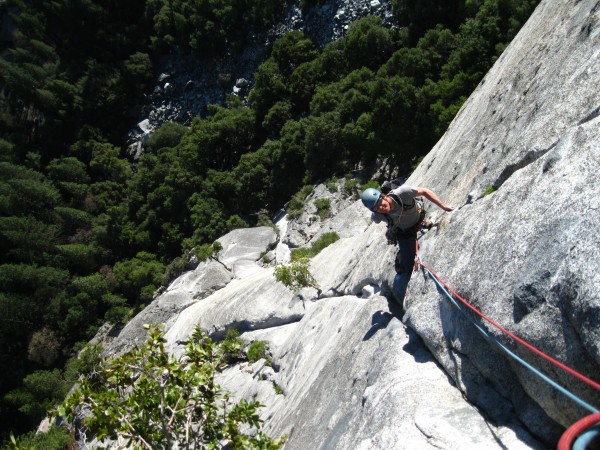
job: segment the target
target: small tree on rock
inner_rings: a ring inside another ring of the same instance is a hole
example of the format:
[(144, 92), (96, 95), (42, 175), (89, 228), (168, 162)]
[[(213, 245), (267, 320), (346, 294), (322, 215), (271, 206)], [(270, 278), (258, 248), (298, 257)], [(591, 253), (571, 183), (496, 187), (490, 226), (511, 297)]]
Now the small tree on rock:
[(216, 344), (198, 327), (187, 344), (184, 356), (177, 360), (168, 354), (165, 348), (165, 341), (158, 327), (149, 327), (149, 339), (145, 345), (102, 364), (99, 369), (82, 380), (80, 386), (56, 412), (62, 415), (74, 419), (78, 411), (85, 408), (92, 414), (83, 422), (89, 433), (101, 440), (118, 439), (128, 447), (143, 449), (169, 449), (174, 448), (201, 449), (225, 447), (235, 449), (277, 449), (281, 447), (281, 440), (273, 440), (260, 431), (261, 422), (256, 410), (261, 406), (258, 402), (242, 400), (234, 405), (215, 382), (216, 375), (226, 364), (224, 360), (225, 351), (220, 344)]

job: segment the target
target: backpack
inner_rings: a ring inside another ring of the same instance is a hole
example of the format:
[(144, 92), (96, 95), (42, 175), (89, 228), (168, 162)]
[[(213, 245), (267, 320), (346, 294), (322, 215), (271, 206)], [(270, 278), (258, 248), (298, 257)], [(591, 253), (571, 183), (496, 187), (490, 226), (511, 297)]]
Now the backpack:
[(401, 186), (402, 182), (401, 184), (397, 178), (396, 180), (392, 180), (384, 181), (381, 186), (380, 190), (383, 194), (387, 194), (392, 190), (397, 188)]

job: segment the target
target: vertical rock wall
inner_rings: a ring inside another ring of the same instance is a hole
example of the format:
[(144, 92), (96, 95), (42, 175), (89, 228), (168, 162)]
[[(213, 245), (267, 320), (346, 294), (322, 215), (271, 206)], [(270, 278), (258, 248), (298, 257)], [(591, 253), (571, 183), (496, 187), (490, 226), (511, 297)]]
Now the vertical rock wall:
[[(600, 9), (598, 1), (543, 1), (461, 110), (444, 136), (407, 182), (430, 187), (446, 200), (459, 204), (461, 209), (439, 219), (439, 226), (422, 240), (421, 257), (464, 296), (499, 323), (557, 359), (594, 379), (600, 372), (600, 277), (598, 273), (600, 241), (596, 232), (600, 224), (598, 171), (600, 167), (600, 71)], [(421, 335), (438, 360), (468, 397), (491, 414), (498, 413), (498, 401), (517, 411), (522, 421), (542, 435), (552, 435), (553, 420), (566, 427), (586, 414), (585, 410), (513, 361), (492, 350), (447, 301), (425, 273), (414, 276), (411, 287), (419, 292), (407, 300), (406, 322)], [(492, 332), (520, 355), (592, 405), (600, 408), (600, 394), (576, 379)], [(484, 384), (494, 385), (500, 398), (488, 398)]]

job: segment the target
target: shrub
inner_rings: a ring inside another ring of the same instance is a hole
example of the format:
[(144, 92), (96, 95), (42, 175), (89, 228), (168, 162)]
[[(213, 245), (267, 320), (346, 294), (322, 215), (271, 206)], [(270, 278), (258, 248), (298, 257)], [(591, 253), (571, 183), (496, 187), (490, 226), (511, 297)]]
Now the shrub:
[(495, 192), (495, 187), (491, 185), (488, 185), (483, 192), (483, 195), (484, 197), (489, 195)]
[(334, 178), (328, 178), (324, 183), (324, 184), (329, 191), (333, 192), (337, 192), (338, 188), (337, 187), (337, 180)]
[(154, 152), (164, 148), (176, 147), (181, 141), (187, 130), (186, 126), (173, 122), (165, 122), (162, 126), (151, 133), (146, 144), (149, 151)]
[(316, 242), (312, 244), (311, 248), (316, 256), (317, 254), (325, 248), (340, 239), (339, 235), (335, 232), (329, 232), (323, 234)]
[(294, 195), (290, 201), (287, 212), (288, 218), (293, 219), (299, 217), (302, 213), (305, 203), (306, 199), (314, 190), (313, 186), (309, 185), (305, 185), (301, 190), (301, 191)]
[(116, 279), (124, 294), (130, 299), (135, 299), (143, 302), (148, 296), (152, 299), (152, 294), (157, 287), (161, 285), (163, 274), (165, 271), (165, 267), (156, 257), (156, 255), (146, 252), (138, 252), (135, 258), (119, 262), (114, 265), (113, 270)]
[(310, 272), (308, 265), (308, 258), (303, 258), (294, 261), (288, 265), (281, 265), (276, 267), (274, 273), (276, 280), (282, 283), (293, 291), (297, 291), (305, 287), (311, 287), (318, 288), (316, 281)]
[(121, 356), (104, 361), (94, 377), (84, 377), (79, 387), (55, 412), (74, 420), (80, 408), (88, 408), (91, 414), (85, 421), (89, 439), (96, 436), (102, 443), (107, 439), (123, 439), (127, 447), (144, 449), (188, 447), (247, 449), (279, 449), (283, 443), (279, 440), (273, 440), (261, 432), (257, 410), (260, 406), (259, 402), (242, 400), (234, 404), (215, 382), (216, 375), (224, 363), (225, 350), (222, 343), (216, 344), (198, 327), (186, 345), (184, 357), (176, 359), (169, 355), (165, 348), (165, 340), (159, 328), (149, 327), (149, 338), (146, 344)]
[(272, 228), (276, 233), (279, 237), (280, 231), (280, 230), (278, 226), (273, 222), (269, 216), (269, 215), (264, 212), (260, 212), (257, 221), (257, 226), (267, 226)]
[(173, 259), (166, 267), (162, 280), (162, 285), (167, 286), (180, 275), (184, 272), (188, 262), (186, 256), (180, 256)]
[(251, 362), (255, 362), (263, 358), (268, 358), (268, 341), (253, 341), (248, 348), (247, 352), (248, 360)]
[(200, 246), (193, 249), (192, 252), (198, 259), (198, 260), (203, 262), (209, 259), (215, 259), (217, 255), (223, 248), (220, 242), (216, 241), (212, 244), (204, 244)]
[(125, 324), (130, 319), (134, 309), (127, 305), (127, 299), (119, 295), (111, 293), (107, 293), (102, 296), (102, 301), (108, 308), (104, 316), (104, 320), (105, 320), (112, 324), (118, 324), (120, 323)]
[(125, 324), (131, 319), (134, 309), (127, 306), (121, 305), (113, 306), (105, 313), (104, 319), (112, 324)]
[(359, 179), (350, 175), (346, 175), (343, 187), (345, 193), (350, 194), (361, 185)]
[(245, 342), (240, 338), (240, 334), (238, 330), (234, 328), (231, 328), (226, 331), (224, 338), (221, 342), (220, 345), (223, 350), (224, 354), (223, 358), (226, 363), (232, 363), (244, 359), (242, 349)]
[(321, 219), (322, 220), (323, 220), (329, 216), (330, 216), (331, 212), (331, 203), (329, 199), (325, 198), (315, 199), (314, 204), (317, 209), (317, 213)]
[(291, 252), (291, 260), (294, 261), (311, 258), (315, 256), (319, 253), (325, 248), (338, 240), (339, 240), (339, 235), (335, 232), (329, 232), (324, 234), (318, 239), (308, 248), (303, 248), (293, 249)]
[(69, 384), (63, 379), (61, 371), (58, 369), (51, 370), (38, 370), (26, 376), (23, 380), (22, 386), (7, 393), (4, 398), (7, 403), (16, 406), (20, 412), (29, 417), (34, 421), (40, 421), (51, 407), (57, 403), (63, 400), (69, 389)]
[(65, 367), (63, 376), (67, 382), (76, 383), (80, 376), (90, 376), (99, 367), (102, 360), (102, 346), (98, 344), (91, 344), (87, 343), (76, 356), (68, 360)]
[(380, 189), (380, 187), (379, 183), (374, 180), (369, 180), (368, 182), (362, 185), (361, 186), (361, 190), (363, 191), (367, 189), (367, 188), (371, 188)]

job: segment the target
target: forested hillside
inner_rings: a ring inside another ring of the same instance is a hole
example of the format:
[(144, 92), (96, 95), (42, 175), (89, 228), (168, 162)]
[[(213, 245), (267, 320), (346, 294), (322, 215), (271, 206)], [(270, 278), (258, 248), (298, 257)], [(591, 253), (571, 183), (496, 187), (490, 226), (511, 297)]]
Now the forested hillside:
[[(343, 38), (320, 49), (300, 31), (289, 32), (273, 45), (268, 59), (257, 70), (247, 106), (234, 95), (223, 105), (212, 105), (205, 117), (196, 117), (190, 127), (168, 122), (151, 135), (138, 162), (128, 160), (124, 149), (126, 131), (139, 120), (138, 113), (159, 72), (161, 57), (175, 49), (207, 59), (242, 49), (248, 35), (264, 31), (280, 20), (287, 2), (268, 0), (139, 0), (124, 2), (101, 0), (13, 0), (0, 3), (0, 15), (12, 17), (17, 29), (12, 40), (0, 44), (0, 263), (0, 413), (2, 438), (34, 428), (52, 403), (61, 400), (80, 371), (86, 370), (86, 360), (71, 359), (104, 322), (123, 323), (152, 300), (153, 292), (184, 268), (189, 256), (233, 228), (252, 226), (269, 218), (306, 184), (347, 173), (383, 155), (408, 172), (442, 135), (457, 111), (534, 9), (536, 0), (456, 0), (392, 1), (398, 27), (388, 28), (376, 17), (367, 17), (353, 24)], [(319, 1), (301, 1), (304, 12)]]

